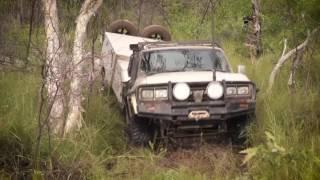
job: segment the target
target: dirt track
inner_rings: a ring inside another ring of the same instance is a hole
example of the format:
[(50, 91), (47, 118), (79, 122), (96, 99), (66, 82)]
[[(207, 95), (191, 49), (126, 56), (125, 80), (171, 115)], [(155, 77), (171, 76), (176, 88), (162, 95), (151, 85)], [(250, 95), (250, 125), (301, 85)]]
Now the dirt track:
[(209, 175), (229, 173), (242, 174), (246, 172), (245, 167), (241, 165), (242, 160), (243, 156), (239, 154), (240, 148), (238, 147), (233, 147), (230, 145), (219, 145), (211, 144), (209, 145), (204, 145), (198, 148), (186, 149), (177, 149), (171, 152), (168, 152), (165, 158), (161, 160), (159, 165), (166, 168), (174, 169), (184, 167), (189, 169), (189, 168), (200, 173), (205, 173)]

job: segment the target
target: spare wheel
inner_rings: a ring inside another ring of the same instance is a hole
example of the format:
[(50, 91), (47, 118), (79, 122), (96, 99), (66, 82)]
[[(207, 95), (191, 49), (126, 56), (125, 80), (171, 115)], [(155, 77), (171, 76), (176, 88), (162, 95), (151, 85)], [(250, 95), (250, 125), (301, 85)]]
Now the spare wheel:
[(151, 25), (146, 27), (145, 27), (142, 32), (142, 36), (148, 38), (156, 39), (165, 41), (169, 41), (171, 40), (171, 36), (169, 31), (164, 27), (160, 25)]
[(109, 26), (108, 29), (109, 32), (122, 34), (136, 36), (139, 34), (139, 30), (137, 28), (133, 23), (128, 20), (122, 19), (112, 22)]

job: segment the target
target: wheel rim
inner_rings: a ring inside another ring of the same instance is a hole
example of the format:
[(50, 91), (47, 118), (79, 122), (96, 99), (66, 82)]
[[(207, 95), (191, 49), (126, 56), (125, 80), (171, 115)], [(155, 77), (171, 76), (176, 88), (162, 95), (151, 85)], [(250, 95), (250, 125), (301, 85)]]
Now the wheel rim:
[(119, 34), (125, 34), (125, 35), (129, 34), (129, 31), (125, 28), (119, 28), (116, 32)]

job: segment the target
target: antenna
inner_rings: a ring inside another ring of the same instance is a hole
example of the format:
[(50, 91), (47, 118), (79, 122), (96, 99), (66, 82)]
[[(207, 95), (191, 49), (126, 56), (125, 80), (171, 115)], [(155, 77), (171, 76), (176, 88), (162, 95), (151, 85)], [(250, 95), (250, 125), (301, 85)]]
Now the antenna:
[(216, 70), (215, 66), (212, 70), (213, 74), (213, 81), (216, 81)]

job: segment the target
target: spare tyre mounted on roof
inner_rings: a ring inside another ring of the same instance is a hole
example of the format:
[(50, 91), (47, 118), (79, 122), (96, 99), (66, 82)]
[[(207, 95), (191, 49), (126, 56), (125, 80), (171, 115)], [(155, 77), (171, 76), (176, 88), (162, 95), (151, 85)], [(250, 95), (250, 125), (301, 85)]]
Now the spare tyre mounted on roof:
[(171, 40), (171, 36), (169, 31), (164, 27), (160, 25), (152, 25), (145, 27), (142, 32), (141, 35), (143, 37), (154, 39), (157, 39), (165, 41), (169, 41)]
[(117, 20), (112, 22), (109, 26), (108, 30), (109, 32), (122, 34), (135, 36), (139, 35), (139, 31), (137, 27), (131, 22), (128, 20), (120, 19), (122, 20)]

